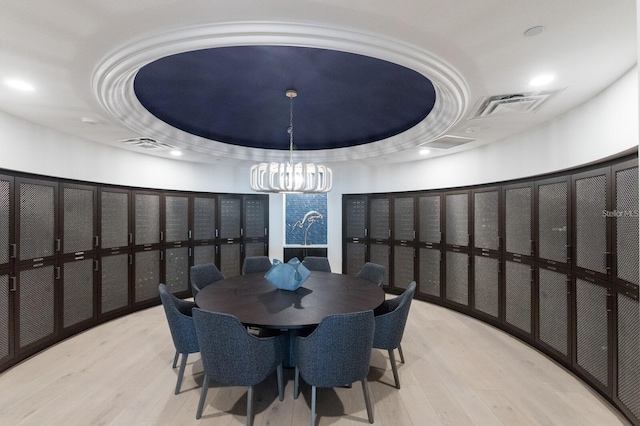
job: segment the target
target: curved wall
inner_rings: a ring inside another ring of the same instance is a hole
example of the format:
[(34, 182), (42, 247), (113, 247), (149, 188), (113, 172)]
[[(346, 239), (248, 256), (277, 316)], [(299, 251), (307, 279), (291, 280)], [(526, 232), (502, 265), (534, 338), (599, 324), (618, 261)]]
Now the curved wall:
[[(342, 271), (341, 240), (342, 225), (341, 212), (342, 194), (436, 189), (503, 181), (558, 171), (601, 160), (638, 147), (639, 135), (637, 66), (594, 98), (551, 122), (520, 135), (464, 152), (415, 162), (371, 167), (357, 162), (332, 164), (334, 175), (334, 190), (328, 194), (329, 257), (334, 271)], [(0, 112), (0, 168), (70, 179), (146, 188), (214, 192), (250, 193), (247, 176), (250, 164), (234, 167), (177, 161), (126, 151), (59, 133)], [(283, 243), (283, 196), (273, 193), (270, 197), (270, 258), (281, 258)]]

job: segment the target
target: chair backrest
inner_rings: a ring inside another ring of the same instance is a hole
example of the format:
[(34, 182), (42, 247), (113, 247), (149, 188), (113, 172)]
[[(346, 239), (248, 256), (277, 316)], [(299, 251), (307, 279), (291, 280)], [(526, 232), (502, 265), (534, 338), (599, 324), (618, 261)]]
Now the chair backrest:
[(393, 299), (388, 300), (384, 302), (382, 308), (384, 309), (379, 315), (375, 316), (375, 330), (373, 347), (381, 349), (395, 349), (401, 342), (407, 319), (411, 303), (415, 292), (416, 284), (414, 280), (401, 295)]
[(327, 257), (311, 256), (306, 256), (302, 262), (305, 267), (311, 271), (331, 272), (331, 268)]
[(374, 321), (373, 310), (353, 313), (332, 315), (325, 318), (309, 336), (296, 338), (296, 363), (304, 380), (311, 385), (319, 387), (333, 387), (340, 386), (364, 379), (368, 375), (374, 329)]
[(195, 306), (195, 303), (181, 300), (176, 297), (168, 291), (165, 284), (161, 283), (158, 288), (161, 300), (169, 326), (175, 348), (180, 353), (194, 353), (199, 351), (199, 347), (193, 320), (192, 315), (192, 310)]
[(224, 385), (233, 386), (252, 386), (260, 382), (282, 362), (283, 354), (283, 336), (277, 336), (266, 338), (259, 338), (250, 334), (238, 319), (232, 315), (205, 311), (195, 308), (193, 312), (196, 331), (200, 346), (200, 350), (204, 373), (213, 380)]
[(211, 263), (205, 263), (207, 264), (195, 265), (190, 268), (190, 281), (192, 289), (192, 293), (194, 297), (202, 289), (208, 285), (220, 280), (225, 279), (225, 277), (216, 266), (215, 264)]
[(245, 257), (242, 268), (242, 275), (253, 273), (262, 272), (267, 272), (271, 268), (272, 264), (268, 256), (253, 256), (249, 257)]
[(356, 277), (362, 278), (367, 280), (377, 285), (378, 286), (382, 286), (385, 276), (387, 268), (383, 265), (378, 264), (370, 262), (366, 262), (360, 270), (356, 275)]

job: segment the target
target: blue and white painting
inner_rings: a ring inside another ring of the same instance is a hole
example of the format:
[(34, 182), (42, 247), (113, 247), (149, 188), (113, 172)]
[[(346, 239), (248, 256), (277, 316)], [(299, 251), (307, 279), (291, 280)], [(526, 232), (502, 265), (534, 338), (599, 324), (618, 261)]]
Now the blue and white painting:
[(304, 246), (315, 245), (327, 245), (327, 193), (319, 194), (285, 194), (285, 245), (300, 245)]

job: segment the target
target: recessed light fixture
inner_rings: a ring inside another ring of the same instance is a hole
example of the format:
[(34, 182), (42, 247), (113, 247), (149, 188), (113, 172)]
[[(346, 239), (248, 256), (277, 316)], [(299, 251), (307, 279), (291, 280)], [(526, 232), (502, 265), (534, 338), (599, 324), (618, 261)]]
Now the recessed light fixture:
[(181, 156), (182, 154), (183, 153), (179, 150), (174, 150), (170, 151), (170, 153), (172, 156)]
[(553, 81), (555, 77), (551, 74), (543, 74), (545, 75), (540, 75), (532, 79), (529, 83), (532, 86), (541, 86), (546, 85)]
[(23, 80), (8, 78), (10, 79), (5, 79), (5, 84), (9, 87), (13, 89), (26, 92), (30, 92), (35, 90), (35, 87), (31, 84)]
[(422, 148), (424, 149), (420, 149), (419, 154), (422, 155), (428, 155), (431, 151), (428, 149), (426, 149)]
[(99, 124), (98, 121), (90, 117), (82, 117), (81, 120), (82, 123), (90, 125), (95, 125)]
[(538, 35), (544, 31), (545, 27), (543, 26), (535, 26), (526, 30), (523, 34), (526, 37), (533, 37)]

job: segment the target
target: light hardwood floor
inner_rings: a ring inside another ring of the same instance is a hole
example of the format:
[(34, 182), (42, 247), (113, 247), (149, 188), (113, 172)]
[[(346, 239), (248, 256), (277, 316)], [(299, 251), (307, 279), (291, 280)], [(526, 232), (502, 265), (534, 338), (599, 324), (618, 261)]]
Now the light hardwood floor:
[[(403, 341), (406, 363), (398, 366), (402, 389), (395, 389), (386, 351), (374, 350), (368, 379), (374, 408), (376, 425), (598, 425), (623, 425), (630, 424), (590, 388), (548, 358), (504, 333), (469, 317), (424, 302), (413, 301)], [(162, 307), (158, 306), (106, 323), (58, 344), (16, 366), (0, 375), (0, 425), (240, 425), (245, 423), (246, 389), (213, 386), (209, 391), (202, 419), (198, 422), (195, 417), (202, 379), (202, 366), (199, 355), (191, 355), (180, 395), (173, 395), (177, 371), (171, 368), (174, 350)], [(286, 386), (284, 402), (278, 402), (275, 374), (256, 388), (255, 425), (308, 425), (310, 418), (310, 388), (303, 384), (300, 399), (292, 400), (293, 374), (288, 369), (285, 373)], [(361, 386), (354, 384), (353, 388), (319, 389), (317, 411), (320, 425), (368, 425)]]

